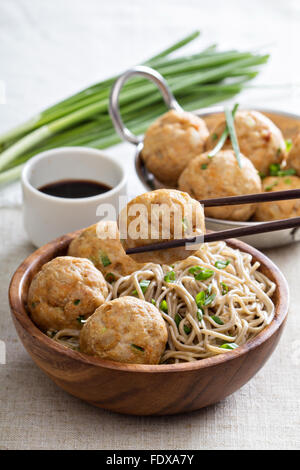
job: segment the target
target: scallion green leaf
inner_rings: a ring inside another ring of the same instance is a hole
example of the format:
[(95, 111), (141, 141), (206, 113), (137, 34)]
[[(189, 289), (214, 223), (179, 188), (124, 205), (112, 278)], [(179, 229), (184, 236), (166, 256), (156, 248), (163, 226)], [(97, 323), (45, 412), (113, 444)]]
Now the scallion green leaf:
[[(150, 280), (143, 280), (139, 282), (139, 285), (141, 289), (143, 294), (145, 293), (150, 283)], [(131, 295), (135, 296), (138, 295), (138, 291), (135, 289), (132, 293)]]
[(166, 300), (162, 300), (162, 302), (161, 302), (159, 307), (164, 313), (168, 313), (168, 306)]
[(217, 316), (215, 315), (211, 317), (215, 322), (216, 323), (220, 325), (224, 325), (224, 322)]
[(107, 254), (100, 250), (99, 252), (99, 256), (101, 260), (102, 265), (105, 267), (106, 267), (111, 264), (111, 260), (109, 258)]
[(228, 293), (229, 289), (229, 287), (225, 284), (227, 283), (221, 282), (222, 290), (222, 295), (226, 295)]
[(131, 347), (141, 352), (144, 352), (145, 350), (144, 348), (135, 344), (131, 344)]
[(223, 260), (219, 260), (215, 262), (215, 267), (219, 269), (224, 269), (230, 264), (230, 260), (222, 261)]
[(235, 349), (239, 347), (237, 344), (233, 343), (224, 343), (221, 347), (221, 348), (231, 350)]
[(175, 272), (173, 271), (171, 271), (167, 273), (164, 277), (164, 281), (168, 283), (174, 282), (176, 277), (175, 276)]
[(203, 268), (200, 266), (193, 266), (193, 267), (189, 269), (189, 273), (193, 274), (196, 280), (204, 280), (208, 279), (214, 275), (214, 271), (211, 270), (207, 268)]
[(240, 150), (238, 141), (234, 124), (234, 120), (233, 113), (227, 108), (225, 108), (225, 114), (227, 125), (228, 131), (231, 141), (233, 148), (238, 164), (240, 168), (242, 167), (240, 154)]

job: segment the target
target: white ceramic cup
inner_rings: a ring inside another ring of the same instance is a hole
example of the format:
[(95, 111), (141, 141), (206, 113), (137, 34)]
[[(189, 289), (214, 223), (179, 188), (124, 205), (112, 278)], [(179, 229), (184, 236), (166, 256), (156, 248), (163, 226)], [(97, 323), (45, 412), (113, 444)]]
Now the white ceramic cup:
[[(23, 205), (24, 225), (30, 239), (35, 246), (41, 246), (61, 235), (89, 226), (108, 216), (107, 208), (112, 208), (109, 216), (110, 220), (116, 219), (120, 209), (120, 200), (126, 199), (127, 191), (126, 175), (121, 165), (101, 151), (84, 147), (65, 147), (50, 150), (40, 153), (28, 161), (23, 170), (21, 179), (23, 194)], [(59, 181), (74, 179), (97, 181), (109, 185), (112, 189), (102, 194), (86, 198), (78, 198), (74, 199), (57, 197), (46, 194), (38, 190), (41, 186)]]

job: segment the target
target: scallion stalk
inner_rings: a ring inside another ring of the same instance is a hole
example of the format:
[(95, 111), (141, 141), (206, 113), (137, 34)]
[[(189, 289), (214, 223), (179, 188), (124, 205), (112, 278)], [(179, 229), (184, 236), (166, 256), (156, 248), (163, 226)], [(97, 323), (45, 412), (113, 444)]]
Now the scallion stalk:
[[(108, 101), (111, 87), (117, 77), (115, 76), (93, 85), (43, 111), (33, 118), (0, 136), (0, 181), (0, 185), (10, 182), (19, 177), (24, 163), (38, 152), (61, 146), (86, 146), (102, 149), (120, 142), (112, 124), (108, 112)], [(242, 90), (250, 80), (258, 74), (258, 66), (267, 62), (269, 56), (231, 50), (219, 52), (214, 44), (196, 54), (172, 57), (172, 53), (178, 50), (199, 36), (200, 32), (196, 31), (157, 54), (143, 63), (155, 68), (165, 76), (170, 87), (183, 108), (190, 111), (230, 99)], [(154, 85), (137, 76), (125, 84), (120, 97), (121, 112), (126, 125), (136, 134), (142, 134), (156, 117), (166, 111), (159, 93)]]

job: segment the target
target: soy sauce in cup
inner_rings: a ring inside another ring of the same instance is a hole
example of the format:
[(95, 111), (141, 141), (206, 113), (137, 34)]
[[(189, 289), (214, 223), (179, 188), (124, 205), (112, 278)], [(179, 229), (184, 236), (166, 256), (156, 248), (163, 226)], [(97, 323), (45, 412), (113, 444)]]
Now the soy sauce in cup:
[(49, 183), (38, 188), (39, 191), (48, 195), (57, 197), (74, 199), (79, 198), (86, 198), (96, 196), (107, 192), (113, 188), (108, 185), (97, 181), (89, 180), (71, 179), (69, 180), (60, 180), (55, 182)]

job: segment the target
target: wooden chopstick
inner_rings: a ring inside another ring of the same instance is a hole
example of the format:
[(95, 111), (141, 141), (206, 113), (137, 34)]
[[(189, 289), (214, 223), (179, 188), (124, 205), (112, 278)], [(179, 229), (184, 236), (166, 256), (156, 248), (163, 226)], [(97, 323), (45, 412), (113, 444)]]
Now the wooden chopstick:
[(127, 255), (153, 251), (162, 250), (170, 248), (175, 248), (184, 246), (188, 243), (203, 243), (225, 240), (231, 238), (236, 238), (249, 235), (253, 235), (263, 233), (282, 230), (291, 228), (300, 227), (300, 217), (293, 217), (295, 218), (284, 219), (276, 221), (260, 223), (254, 225), (210, 233), (203, 236), (205, 237), (195, 237), (183, 239), (178, 239), (161, 242), (128, 249), (126, 252)]
[(269, 192), (250, 194), (239, 196), (226, 197), (201, 200), (198, 201), (206, 207), (212, 207), (230, 205), (240, 204), (255, 203), (275, 201), (296, 199), (300, 198), (300, 189), (291, 189), (293, 190), (288, 190)]

